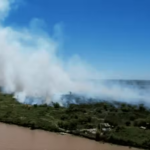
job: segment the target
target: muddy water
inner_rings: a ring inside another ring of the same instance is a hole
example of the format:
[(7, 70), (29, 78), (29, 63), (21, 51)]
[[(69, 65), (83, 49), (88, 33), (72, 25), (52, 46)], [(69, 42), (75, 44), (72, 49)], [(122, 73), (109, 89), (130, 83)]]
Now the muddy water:
[[(129, 148), (128, 147), (124, 147), (107, 144), (104, 144), (100, 143), (90, 140), (74, 136), (68, 135), (63, 135), (47, 132), (39, 130), (34, 130), (34, 131), (27, 128), (24, 128), (12, 125), (8, 125), (0, 123), (0, 150), (129, 150)], [(132, 148), (132, 150), (138, 150), (133, 148)]]

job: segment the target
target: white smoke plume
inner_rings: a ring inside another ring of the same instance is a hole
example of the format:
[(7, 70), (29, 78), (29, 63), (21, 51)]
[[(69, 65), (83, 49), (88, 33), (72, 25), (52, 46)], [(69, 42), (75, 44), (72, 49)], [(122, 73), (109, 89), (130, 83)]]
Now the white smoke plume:
[(30, 25), (31, 26), (17, 29), (10, 26), (4, 26), (2, 22), (7, 16), (14, 1), (12, 0), (0, 0), (0, 61), (0, 86), (3, 87), (4, 91), (10, 93), (14, 93), (15, 98), (19, 101), (23, 103), (30, 97), (34, 98), (33, 99), (34, 103), (38, 103), (39, 100), (44, 100), (45, 103), (49, 103), (53, 100), (57, 100), (61, 103), (60, 99), (60, 95), (65, 94), (71, 91), (71, 92), (100, 98), (117, 100), (136, 103), (138, 100), (142, 100), (146, 103), (148, 103), (148, 95), (140, 93), (139, 89), (135, 89), (124, 86), (122, 87), (116, 84), (109, 86), (105, 83), (101, 82), (96, 83), (96, 81), (104, 78), (103, 74), (88, 64), (81, 60), (79, 56), (74, 56), (68, 60), (63, 60), (58, 57), (58, 50), (59, 44), (50, 35), (43, 31), (40, 33), (37, 27), (36, 32), (33, 29), (33, 24), (36, 25), (37, 20), (32, 20)]

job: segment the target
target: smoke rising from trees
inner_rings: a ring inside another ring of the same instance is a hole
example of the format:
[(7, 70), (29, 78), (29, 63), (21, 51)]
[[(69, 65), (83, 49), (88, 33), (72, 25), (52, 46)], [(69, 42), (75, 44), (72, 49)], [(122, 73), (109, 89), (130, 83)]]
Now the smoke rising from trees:
[[(14, 93), (15, 98), (19, 101), (23, 103), (29, 98), (33, 98), (34, 103), (37, 103), (42, 100), (46, 103), (50, 103), (51, 101), (56, 100), (61, 103), (60, 96), (67, 93), (71, 91), (72, 92), (77, 94), (86, 95), (90, 97), (94, 97), (112, 100), (111, 99), (120, 101), (131, 102), (135, 103), (142, 100), (144, 103), (148, 103), (148, 97), (147, 93), (143, 93), (139, 88), (131, 87), (126, 85), (122, 86), (114, 83), (110, 87), (106, 82), (102, 82), (101, 79), (104, 79), (103, 73), (98, 70), (82, 60), (78, 55), (73, 56), (68, 60), (61, 59), (58, 55), (58, 47), (60, 46), (58, 41), (56, 41), (53, 35), (49, 35), (44, 31), (40, 28), (38, 28), (38, 19), (33, 19), (28, 27), (16, 28), (9, 26), (4, 26), (3, 22), (8, 15), (11, 8), (15, 1), (11, 0), (1, 0), (0, 3), (0, 69), (0, 86), (2, 87), (4, 92), (10, 93)], [(37, 26), (37, 28), (33, 28), (33, 25)]]

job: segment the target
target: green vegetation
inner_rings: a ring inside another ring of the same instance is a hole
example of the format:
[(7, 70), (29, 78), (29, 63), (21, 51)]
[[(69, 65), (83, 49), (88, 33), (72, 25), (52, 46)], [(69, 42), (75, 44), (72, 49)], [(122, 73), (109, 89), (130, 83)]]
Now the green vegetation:
[[(111, 143), (124, 145), (142, 148), (150, 148), (150, 110), (146, 109), (143, 105), (135, 106), (116, 102), (112, 103), (104, 102), (81, 104), (70, 104), (66, 107), (61, 107), (58, 103), (53, 103), (53, 106), (41, 105), (40, 106), (36, 105), (31, 106), (29, 105), (21, 104), (11, 97), (13, 95), (0, 94), (0, 121), (6, 123), (14, 124), (31, 128), (32, 129), (40, 129), (57, 132), (67, 132), (78, 135), (97, 140), (98, 141), (109, 142)], [(108, 129), (104, 123), (106, 123), (109, 125)], [(92, 131), (88, 129), (94, 129)], [(95, 133), (94, 128), (96, 131)]]

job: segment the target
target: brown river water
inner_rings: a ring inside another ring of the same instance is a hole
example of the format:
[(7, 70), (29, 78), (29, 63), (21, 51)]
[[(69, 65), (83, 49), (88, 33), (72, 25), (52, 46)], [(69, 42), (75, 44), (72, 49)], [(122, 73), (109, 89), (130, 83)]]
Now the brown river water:
[(74, 136), (70, 135), (62, 135), (54, 133), (38, 130), (31, 130), (27, 128), (20, 127), (12, 125), (8, 125), (6, 124), (0, 123), (0, 150), (139, 150), (134, 148), (131, 149), (127, 147), (117, 146), (115, 145), (98, 143), (98, 142), (87, 139)]

